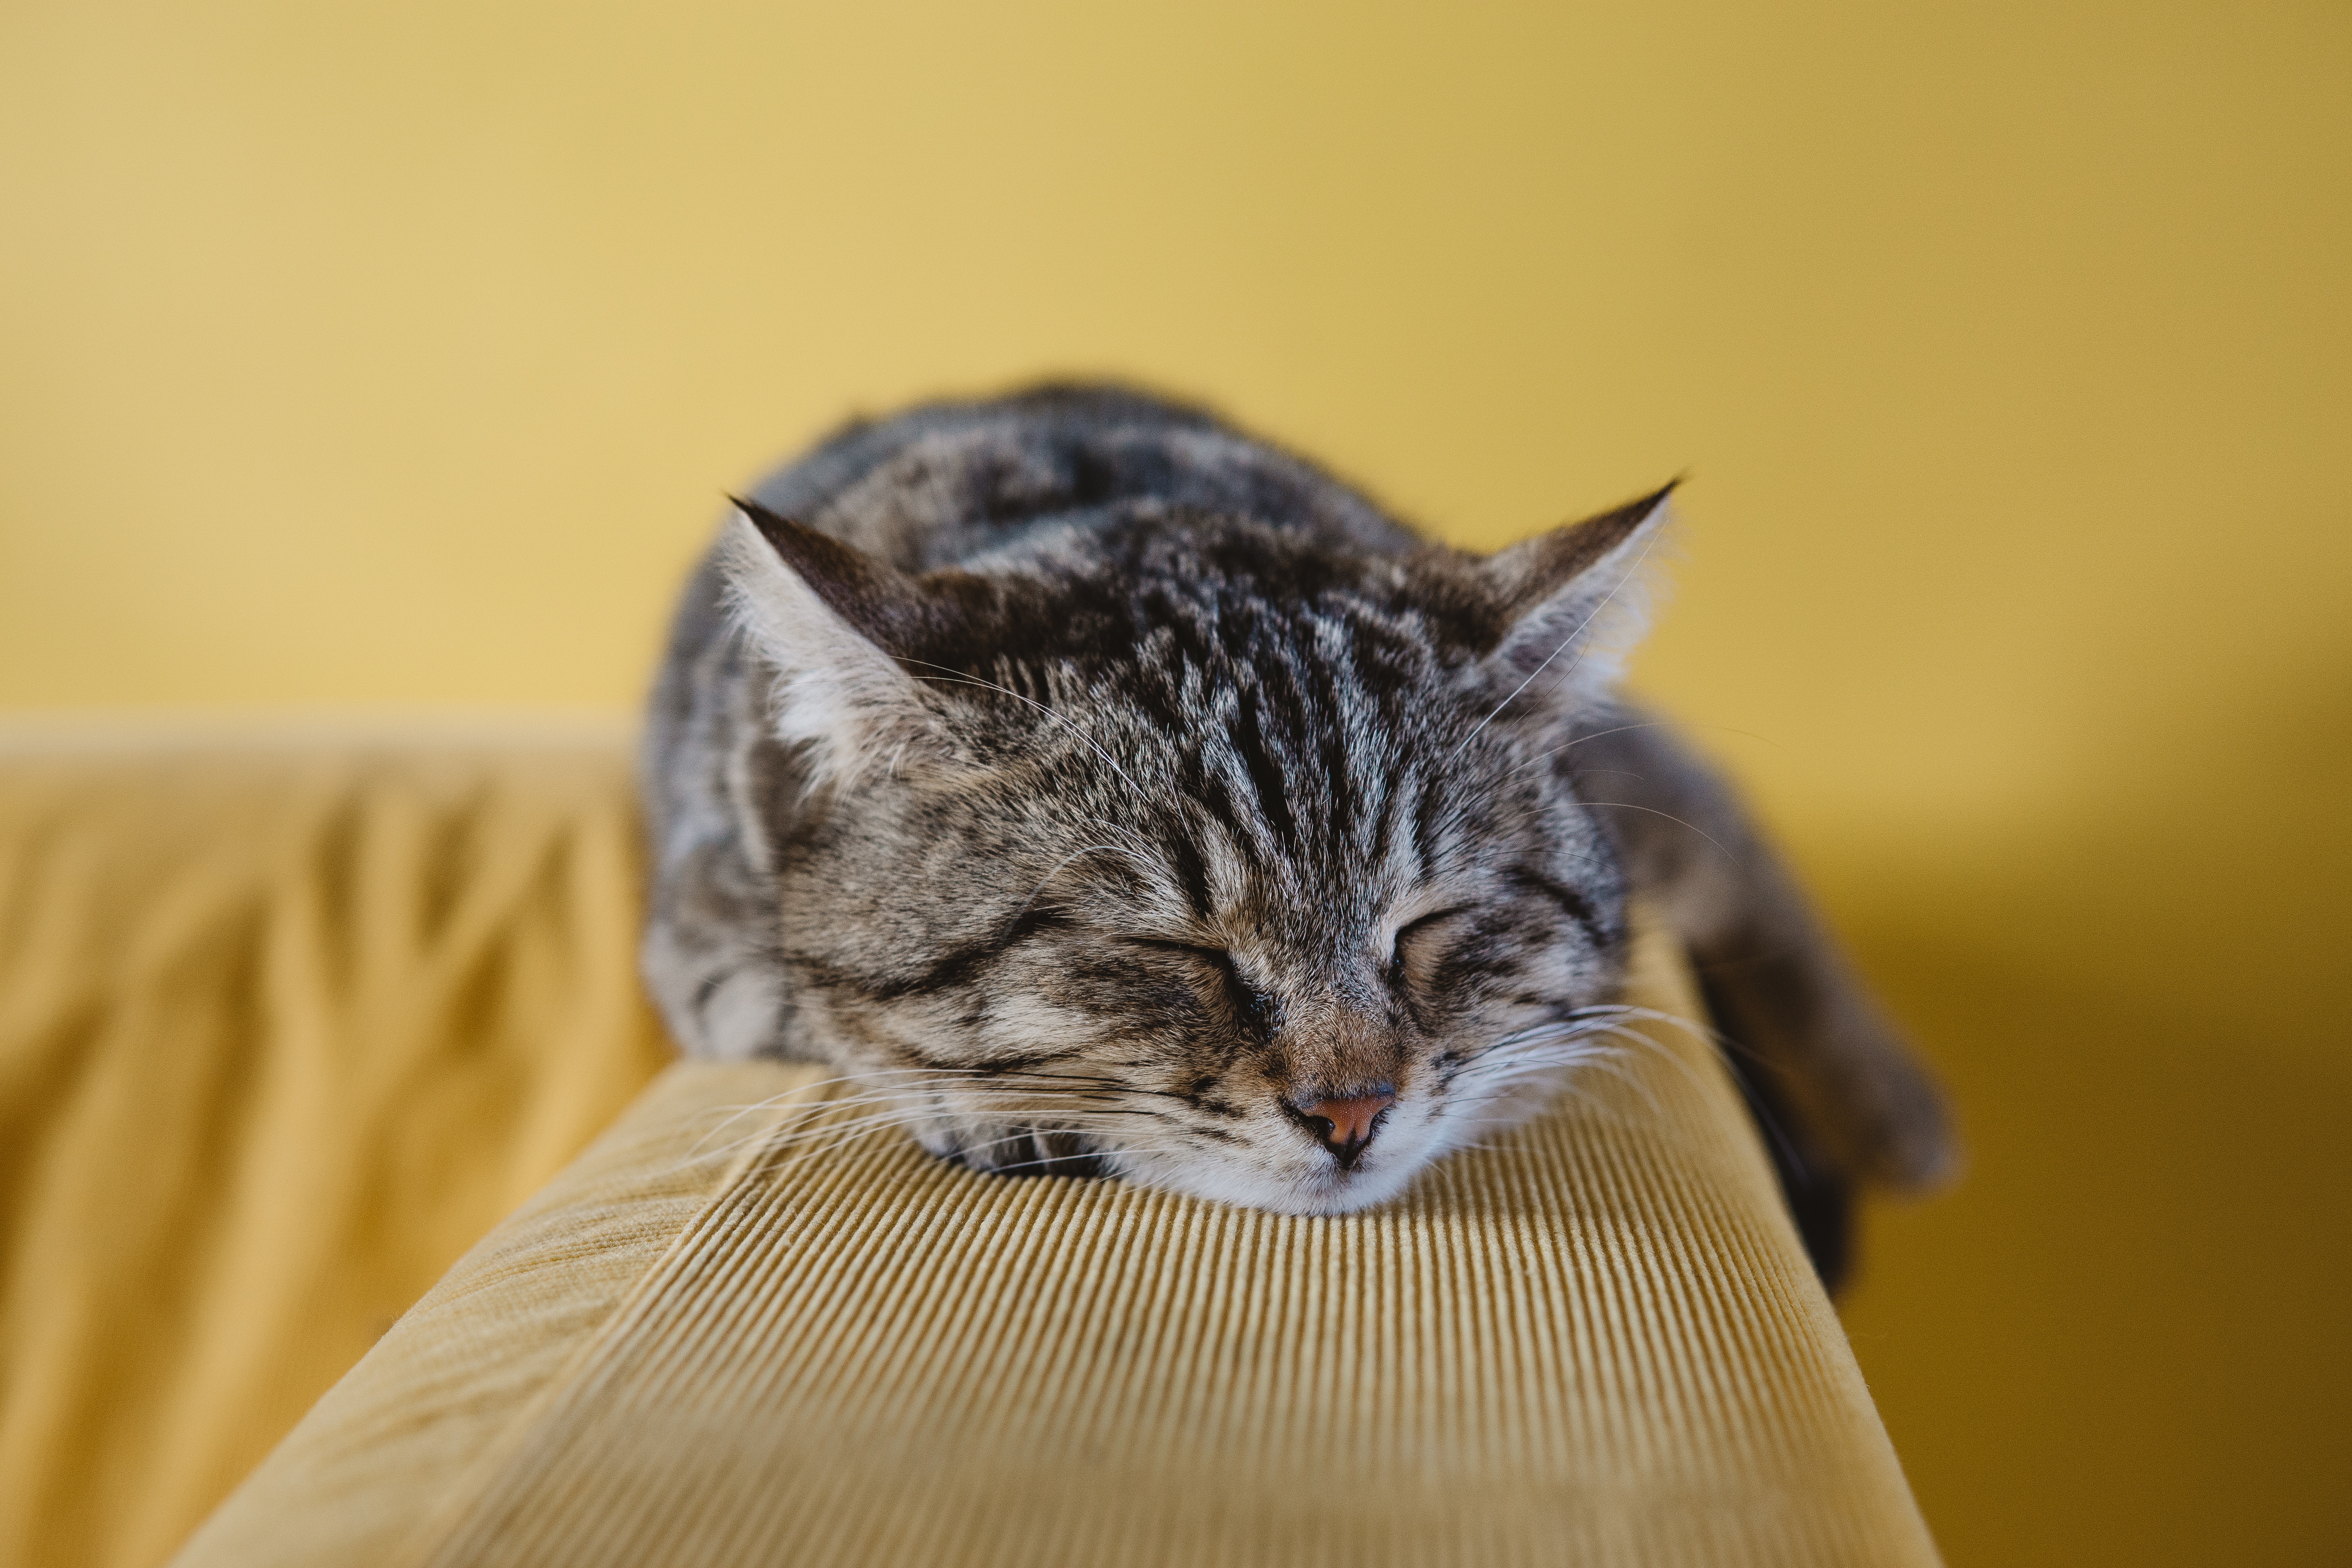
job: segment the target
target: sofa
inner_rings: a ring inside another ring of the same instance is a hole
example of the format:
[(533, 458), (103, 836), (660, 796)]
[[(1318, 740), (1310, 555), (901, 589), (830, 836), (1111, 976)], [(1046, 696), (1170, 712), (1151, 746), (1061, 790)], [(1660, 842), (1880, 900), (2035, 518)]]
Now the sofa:
[[(1832, 1309), (1808, 1263), (1749, 1115), (1701, 1026), (1659, 1026), (1537, 1121), (1441, 1163), (1396, 1205), (1344, 1218), (1275, 1217), (1092, 1179), (982, 1177), (930, 1162), (901, 1135), (866, 1128), (817, 1067), (673, 1062), (634, 979), (639, 863), (627, 732), (611, 725), (15, 726), (0, 758), (0, 1562), (68, 1565), (974, 1563), (1916, 1563), (1937, 1556)], [(1649, 929), (1637, 940), (1636, 999), (1686, 1020), (1703, 1016), (1672, 942)]]

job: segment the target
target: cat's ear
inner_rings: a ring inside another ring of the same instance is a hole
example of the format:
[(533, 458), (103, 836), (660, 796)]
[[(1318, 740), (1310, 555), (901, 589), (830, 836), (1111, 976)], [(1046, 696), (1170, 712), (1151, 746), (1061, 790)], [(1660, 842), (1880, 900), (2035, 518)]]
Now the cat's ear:
[(750, 501), (738, 500), (721, 557), (731, 606), (755, 653), (776, 672), (772, 723), (780, 740), (805, 745), (813, 784), (843, 782), (869, 760), (886, 760), (892, 765), (946, 756), (954, 747), (917, 683), (893, 655), (919, 640), (935, 611), (919, 583), (878, 559)]
[(1493, 678), (1505, 692), (1533, 699), (1532, 707), (1559, 709), (1604, 694), (1622, 674), (1622, 660), (1645, 629), (1651, 592), (1649, 567), (1670, 521), (1669, 499), (1678, 480), (1632, 502), (1498, 552), (1477, 565), (1486, 595), (1502, 631), (1486, 660)]

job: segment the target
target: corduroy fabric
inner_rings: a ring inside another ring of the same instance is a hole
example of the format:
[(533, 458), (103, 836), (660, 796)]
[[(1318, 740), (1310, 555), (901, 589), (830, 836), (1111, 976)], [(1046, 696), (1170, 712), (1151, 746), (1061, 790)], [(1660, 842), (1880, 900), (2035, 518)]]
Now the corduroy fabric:
[[(1272, 1217), (1089, 1180), (987, 1178), (939, 1165), (891, 1131), (859, 1136), (814, 1068), (676, 1068), (573, 1169), (468, 1256), (304, 1422), (176, 1560), (183, 1568), (342, 1564), (702, 1568), (750, 1564), (1920, 1563), (1936, 1558), (1833, 1314), (1807, 1268), (1733, 1089), (1691, 1033), (1653, 1026), (1650, 1038), (1537, 1123), (1444, 1163), (1391, 1208), (1333, 1220)], [(1644, 938), (1640, 1000), (1687, 1016), (1689, 994), (1663, 943)]]

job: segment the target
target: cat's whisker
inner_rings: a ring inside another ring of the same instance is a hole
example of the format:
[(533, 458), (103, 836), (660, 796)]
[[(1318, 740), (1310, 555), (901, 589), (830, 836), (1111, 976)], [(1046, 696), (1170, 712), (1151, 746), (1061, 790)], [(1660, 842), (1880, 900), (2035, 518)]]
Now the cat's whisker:
[[(883, 1091), (901, 1091), (930, 1081), (1067, 1085), (1128, 1093), (1161, 1091), (1144, 1089), (1108, 1074), (1079, 1075), (1045, 1073), (1027, 1068), (922, 1066), (854, 1070), (798, 1086), (748, 1107), (724, 1108), (740, 1111), (759, 1110), (822, 1089), (846, 1084), (865, 1083), (887, 1078), (919, 1081), (877, 1085)], [(819, 1096), (809, 1103), (841, 1103), (839, 1097)]]
[(1586, 1031), (1572, 1038), (1533, 1043), (1496, 1059), (1479, 1059), (1465, 1077), (1499, 1077), (1543, 1070), (1573, 1063), (1592, 1055), (1605, 1054), (1605, 1048), (1586, 1042), (1591, 1039), (1593, 1032)]
[(1705, 1083), (1694, 1064), (1662, 1042), (1636, 1028), (1624, 1025), (1612, 1025), (1605, 1031), (1634, 1047), (1647, 1051), (1674, 1068), (1694, 1088), (1704, 1089)]
[(1652, 730), (1707, 729), (1773, 744), (1769, 737), (1728, 725), (1685, 720), (1672, 724), (1659, 721), (1623, 724), (1580, 734), (1564, 743), (1538, 753), (1513, 770), (1510, 776), (1583, 744), (1615, 735)]
[[(1091, 1134), (1116, 1130), (1119, 1118), (1171, 1121), (1170, 1113), (1156, 1107), (1089, 1105), (1065, 1088), (1053, 1090), (1065, 1098), (1051, 1104), (1002, 1103), (1001, 1097), (1041, 1087), (1024, 1079), (1081, 1085), (1080, 1094), (1136, 1094), (1139, 1090), (1114, 1079), (967, 1068), (869, 1068), (804, 1085), (751, 1106), (733, 1108), (735, 1113), (699, 1141), (688, 1158), (719, 1158), (758, 1145), (771, 1152), (822, 1142), (827, 1151), (897, 1126), (917, 1126), (976, 1115), (1001, 1121), (1034, 1119), (1034, 1131)], [(882, 1085), (874, 1092), (812, 1099), (805, 1103), (809, 1113), (790, 1128), (756, 1132), (704, 1152), (709, 1139), (744, 1115), (776, 1107), (814, 1090), (884, 1077), (913, 1079), (918, 1082)], [(959, 1107), (940, 1105), (928, 1090), (936, 1087), (956, 1088), (976, 1103)], [(879, 1104), (883, 1109), (844, 1120), (843, 1108)]]
[[(1556, 1092), (1546, 1097), (1545, 1104), (1564, 1100), (1581, 1105), (1590, 1113), (1617, 1126), (1626, 1126), (1624, 1121), (1605, 1100), (1572, 1083), (1564, 1083), (1556, 1087)], [(1517, 1113), (1507, 1115), (1473, 1115), (1450, 1121), (1447, 1127), (1488, 1127), (1503, 1131), (1514, 1131), (1527, 1127), (1541, 1106), (1528, 1106)], [(1449, 1150), (1465, 1146), (1488, 1147), (1492, 1145), (1457, 1145), (1450, 1143), (1444, 1145)]]
[(1652, 721), (1622, 725), (1579, 735), (1562, 744), (1549, 748), (1529, 758), (1507, 775), (1515, 777), (1517, 773), (1587, 742), (1613, 735), (1644, 730), (1667, 727), (1661, 721)]
[[(1650, 1008), (1619, 1005), (1613, 1011), (1673, 1026), (1725, 1056), (1736, 1054), (1767, 1070), (1774, 1069), (1778, 1064), (1728, 1035), (1687, 1017)], [(1757, 1121), (1793, 1168), (1801, 1171), (1808, 1167), (1808, 1159), (1790, 1130), (1783, 1124), (1781, 1114), (1768, 1101), (1751, 1093), (1744, 1097)]]
[[(1564, 1067), (1588, 1065), (1626, 1083), (1662, 1118), (1664, 1112), (1653, 1089), (1643, 1079), (1625, 1071), (1621, 1059), (1624, 1049), (1602, 1049), (1589, 1046), (1570, 1046), (1574, 1055), (1563, 1058), (1556, 1055), (1568, 1041), (1559, 1041), (1535, 1051), (1515, 1050), (1509, 1059), (1500, 1064), (1493, 1081), (1498, 1084), (1518, 1082)], [(1695, 1087), (1704, 1087), (1691, 1064), (1656, 1041), (1628, 1026), (1607, 1022), (1588, 1022), (1580, 1033), (1609, 1036), (1629, 1046), (1645, 1048), (1678, 1070)]]
[(814, 1113), (782, 1126), (770, 1126), (707, 1148), (708, 1138), (696, 1144), (686, 1159), (722, 1159), (750, 1147), (792, 1142), (793, 1138), (812, 1138), (819, 1133), (870, 1121), (876, 1124), (919, 1118), (919, 1110), (912, 1107), (893, 1107), (848, 1120), (823, 1113), (843, 1103), (840, 1100), (808, 1108)]
[(1598, 1026), (1596, 1022), (1574, 1017), (1552, 1019), (1500, 1036), (1477, 1047), (1470, 1059), (1480, 1059), (1513, 1049), (1526, 1043), (1549, 1037), (1590, 1031)]
[(1666, 1115), (1664, 1106), (1649, 1085), (1626, 1068), (1624, 1063), (1613, 1057), (1596, 1057), (1589, 1064), (1593, 1070), (1603, 1073), (1623, 1083), (1641, 1098), (1653, 1115), (1663, 1122)]
[(1477, 1080), (1451, 1097), (1458, 1100), (1473, 1100), (1482, 1098), (1521, 1098), (1550, 1091), (1564, 1083), (1576, 1068), (1605, 1058), (1606, 1053), (1586, 1052), (1576, 1056), (1517, 1068)]
[(1602, 1004), (1578, 1009), (1553, 1023), (1538, 1025), (1498, 1037), (1471, 1058), (1474, 1062), (1506, 1052), (1519, 1052), (1525, 1046), (1542, 1041), (1549, 1033), (1566, 1038), (1586, 1034), (1610, 1034), (1657, 1053), (1687, 1074), (1691, 1065), (1662, 1043), (1627, 1024), (1627, 1018), (1674, 1025), (1701, 1041), (1718, 1047), (1728, 1044), (1725, 1037), (1694, 1021), (1658, 1010), (1619, 1004)]
[(1584, 1031), (1573, 1039), (1563, 1039), (1517, 1050), (1500, 1059), (1475, 1061), (1454, 1080), (1469, 1088), (1522, 1086), (1557, 1079), (1568, 1070), (1587, 1062), (1622, 1055), (1622, 1047), (1594, 1042), (1594, 1031)]
[(1526, 1105), (1518, 1114), (1500, 1116), (1474, 1116), (1462, 1119), (1460, 1125), (1493, 1127), (1507, 1131), (1526, 1127), (1545, 1105), (1564, 1100), (1580, 1105), (1584, 1112), (1613, 1126), (1623, 1128), (1631, 1126), (1617, 1109), (1601, 1097), (1571, 1083), (1560, 1083), (1538, 1104)]
[(1595, 800), (1587, 798), (1580, 803), (1588, 806), (1600, 806), (1644, 812), (1675, 823), (1703, 838), (1736, 865), (1738, 858), (1717, 839), (1685, 818), (1664, 810), (1633, 803)]
[(1567, 1089), (1575, 1070), (1608, 1058), (1597, 1054), (1553, 1064), (1543, 1071), (1515, 1074), (1475, 1086), (1475, 1092), (1458, 1093), (1449, 1096), (1448, 1105), (1475, 1105), (1507, 1100), (1534, 1103)]
[(1534, 1026), (1507, 1035), (1476, 1048), (1464, 1059), (1469, 1063), (1480, 1063), (1522, 1056), (1531, 1048), (1605, 1033), (1610, 1026), (1606, 1020), (1561, 1020), (1552, 1024)]
[[(785, 1106), (799, 1095), (811, 1095), (816, 1090), (836, 1084), (852, 1081), (852, 1074), (798, 1087), (748, 1105), (713, 1108), (712, 1114), (724, 1110), (730, 1113), (698, 1140), (688, 1154), (699, 1153), (705, 1144), (747, 1116)], [(847, 1100), (834, 1096), (817, 1095), (804, 1101), (806, 1109), (813, 1112), (845, 1103), (853, 1103), (861, 1097), (851, 1097)]]
[(761, 1154), (828, 1152), (877, 1133), (902, 1127), (919, 1125), (931, 1118), (920, 1109), (904, 1109), (845, 1120), (823, 1120), (790, 1128), (771, 1130), (739, 1140), (707, 1157), (717, 1158), (745, 1150), (757, 1150)]
[(698, 1148), (679, 1159), (675, 1168), (681, 1170), (700, 1164), (719, 1163), (750, 1150), (763, 1151), (791, 1147), (796, 1142), (814, 1140), (824, 1131), (838, 1129), (825, 1129), (803, 1125), (786, 1129), (766, 1129), (709, 1149)]
[(1481, 1058), (1486, 1072), (1498, 1076), (1543, 1071), (1589, 1059), (1623, 1055), (1622, 1046), (1603, 1046), (1593, 1042), (1604, 1037), (1655, 1047), (1655, 1043), (1644, 1041), (1626, 1031), (1603, 1028), (1583, 1030), (1567, 1038), (1529, 1044), (1489, 1063)]
[(1763, 1064), (1767, 1059), (1755, 1050), (1726, 1033), (1690, 1017), (1656, 1009), (1619, 1005), (1614, 1010), (1624, 1016), (1666, 1025), (1723, 1053), (1738, 1055)]
[(1666, 1047), (1664, 1043), (1638, 1029), (1627, 1029), (1624, 1019), (1668, 1025), (1698, 1043), (1719, 1052), (1737, 1051), (1753, 1058), (1755, 1054), (1723, 1033), (1687, 1017), (1653, 1008), (1619, 1004), (1602, 1004), (1577, 1010), (1573, 1016), (1582, 1019), (1607, 1018), (1630, 1039), (1666, 1055), (1687, 1068), (1688, 1064)]

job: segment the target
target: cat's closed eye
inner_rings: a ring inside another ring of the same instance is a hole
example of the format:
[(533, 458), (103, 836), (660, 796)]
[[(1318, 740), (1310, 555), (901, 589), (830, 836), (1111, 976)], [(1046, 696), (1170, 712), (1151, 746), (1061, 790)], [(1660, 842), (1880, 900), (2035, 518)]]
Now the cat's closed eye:
[(1391, 983), (1400, 985), (1427, 985), (1433, 978), (1437, 963), (1458, 921), (1472, 912), (1468, 907), (1456, 906), (1423, 914), (1398, 928), (1392, 940), (1387, 966)]
[(1247, 981), (1229, 952), (1222, 948), (1166, 939), (1130, 938), (1131, 945), (1153, 952), (1185, 957), (1214, 973), (1222, 985), (1225, 1000), (1236, 1021), (1253, 1033), (1263, 1033), (1273, 1022), (1276, 1005), (1272, 997)]

